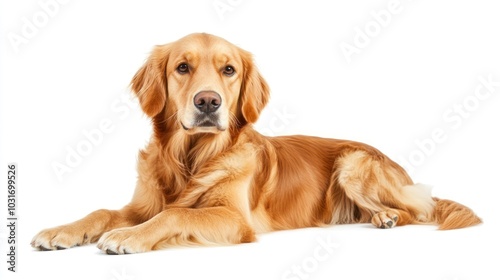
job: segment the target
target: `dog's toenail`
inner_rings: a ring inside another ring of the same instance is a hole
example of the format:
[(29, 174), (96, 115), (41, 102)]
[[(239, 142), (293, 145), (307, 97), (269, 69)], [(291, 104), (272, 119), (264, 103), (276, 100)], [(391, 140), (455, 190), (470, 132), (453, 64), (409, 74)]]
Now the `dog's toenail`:
[(111, 255), (117, 255), (119, 254), (109, 249), (107, 249), (106, 252), (106, 254)]

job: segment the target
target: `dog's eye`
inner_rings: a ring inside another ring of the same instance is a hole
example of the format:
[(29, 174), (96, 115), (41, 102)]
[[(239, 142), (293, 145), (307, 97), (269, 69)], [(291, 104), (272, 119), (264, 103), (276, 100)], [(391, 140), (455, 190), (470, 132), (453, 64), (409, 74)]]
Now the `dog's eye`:
[(185, 63), (181, 63), (183, 64), (180, 64), (177, 68), (178, 73), (183, 74), (185, 74), (189, 72), (189, 66)]
[(223, 72), (224, 75), (228, 76), (232, 76), (235, 72), (235, 70), (233, 66), (227, 65), (229, 66), (225, 66)]

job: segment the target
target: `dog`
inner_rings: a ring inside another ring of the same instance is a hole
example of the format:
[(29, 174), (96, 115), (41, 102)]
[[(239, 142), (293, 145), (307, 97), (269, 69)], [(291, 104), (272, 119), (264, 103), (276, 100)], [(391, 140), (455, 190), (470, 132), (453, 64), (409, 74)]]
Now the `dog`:
[(41, 231), (32, 239), (31, 246), (40, 250), (57, 250), (96, 242), (99, 249), (108, 254), (122, 254), (146, 252), (178, 245), (234, 244), (254, 242), (257, 234), (272, 231), (339, 224), (368, 223), (383, 229), (410, 224), (436, 224), (443, 230), (462, 228), (479, 224), (481, 220), (471, 209), (456, 202), (432, 197), (428, 186), (414, 183), (404, 169), (378, 150), (366, 144), (352, 141), (303, 136), (265, 137), (252, 128), (270, 97), (268, 85), (254, 64), (251, 54), (219, 37), (203, 33), (195, 33), (168, 44), (156, 46), (150, 56), (131, 81), (131, 88), (136, 94), (143, 112), (152, 120), (153, 134), (149, 143), (138, 155), (138, 182), (131, 202), (119, 210), (98, 210), (75, 222)]

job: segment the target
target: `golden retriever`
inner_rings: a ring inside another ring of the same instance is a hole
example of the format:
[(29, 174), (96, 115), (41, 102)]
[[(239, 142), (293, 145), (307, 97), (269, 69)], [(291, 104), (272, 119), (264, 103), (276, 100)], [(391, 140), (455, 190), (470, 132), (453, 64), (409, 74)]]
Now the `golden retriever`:
[(469, 208), (452, 201), (433, 198), (426, 186), (413, 183), (403, 168), (376, 149), (368, 145), (352, 141), (303, 136), (265, 137), (252, 128), (269, 98), (269, 88), (253, 63), (251, 54), (219, 37), (203, 33), (189, 35), (175, 42), (155, 47), (150, 56), (132, 79), (131, 87), (138, 97), (142, 109), (152, 120), (154, 132), (148, 146), (139, 152), (137, 186), (131, 202), (120, 210), (98, 210), (75, 222), (42, 231), (33, 238), (31, 245), (41, 250), (63, 249), (94, 242), (98, 243), (98, 248), (109, 254), (139, 253), (175, 245), (212, 244), (234, 244), (256, 241), (256, 234), (279, 230), (340, 224), (371, 222), (378, 229), (410, 224), (438, 224), (440, 229), (454, 229), (480, 224), (481, 220)]

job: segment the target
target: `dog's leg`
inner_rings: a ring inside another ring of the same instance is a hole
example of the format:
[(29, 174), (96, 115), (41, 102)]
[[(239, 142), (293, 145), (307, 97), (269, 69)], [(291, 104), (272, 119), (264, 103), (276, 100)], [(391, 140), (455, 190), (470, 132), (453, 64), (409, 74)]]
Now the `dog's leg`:
[(100, 238), (103, 233), (115, 228), (134, 225), (134, 222), (129, 219), (125, 214), (125, 210), (106, 210), (102, 209), (93, 212), (82, 219), (69, 224), (43, 230), (34, 237), (31, 242), (31, 246), (40, 250), (46, 251), (49, 250), (60, 250), (95, 242)]
[(98, 248), (109, 254), (121, 254), (145, 252), (173, 245), (214, 244), (234, 244), (251, 242), (255, 240), (254, 231), (248, 225), (243, 217), (237, 210), (223, 206), (218, 207), (200, 208), (199, 209), (187, 208), (175, 208), (165, 210), (151, 219), (138, 226), (113, 230), (104, 234), (98, 242)]
[[(333, 179), (338, 197), (345, 196), (342, 207), (354, 213), (339, 213), (339, 210), (334, 211), (334, 218), (340, 220), (344, 217), (358, 217), (357, 221), (353, 219), (346, 222), (370, 222), (378, 228), (391, 228), (395, 226), (416, 223), (431, 223), (435, 204), (432, 198), (429, 188), (424, 185), (414, 184), (403, 169), (386, 157), (373, 155), (361, 150), (347, 153), (337, 162), (336, 171), (333, 175)], [(353, 204), (347, 208), (346, 204)], [(357, 210), (358, 215), (354, 214)]]

